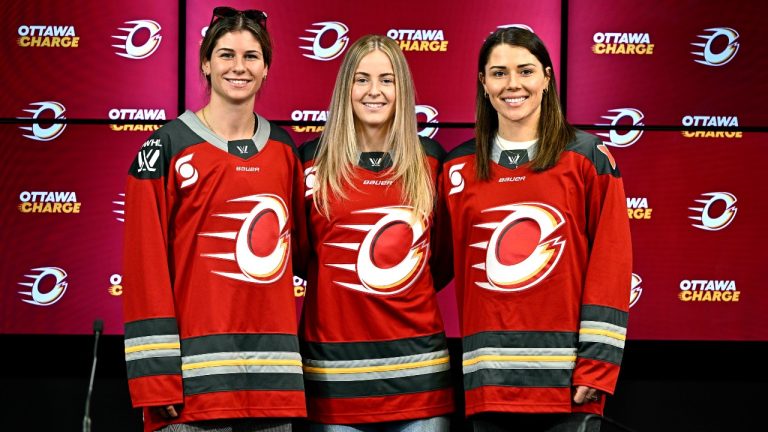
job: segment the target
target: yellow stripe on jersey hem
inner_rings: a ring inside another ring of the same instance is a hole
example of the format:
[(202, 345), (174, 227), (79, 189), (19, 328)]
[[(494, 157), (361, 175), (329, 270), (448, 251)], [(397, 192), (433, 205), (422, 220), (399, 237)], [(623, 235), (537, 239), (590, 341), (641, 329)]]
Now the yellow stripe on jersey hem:
[(191, 370), (211, 367), (232, 366), (297, 366), (301, 368), (302, 364), (300, 360), (272, 360), (268, 359), (254, 360), (246, 360), (239, 359), (235, 360), (220, 360), (186, 364), (182, 365), (182, 370)]
[(595, 329), (580, 329), (579, 332), (581, 334), (589, 334), (600, 335), (612, 338), (619, 340), (624, 341), (626, 340), (626, 336), (619, 333), (609, 331), (605, 330)]
[(568, 356), (514, 356), (492, 355), (482, 355), (477, 357), (463, 361), (463, 366), (470, 366), (485, 361), (523, 362), (572, 362), (576, 360), (576, 355)]
[(125, 353), (128, 354), (136, 352), (145, 351), (157, 350), (176, 349), (180, 349), (180, 343), (158, 343), (154, 344), (150, 344), (140, 345), (125, 348)]
[(399, 364), (362, 367), (340, 368), (324, 368), (305, 366), (303, 369), (305, 373), (326, 374), (348, 374), (372, 372), (381, 372), (403, 370), (431, 366), (448, 363), (450, 358), (445, 357), (441, 358), (418, 362)]

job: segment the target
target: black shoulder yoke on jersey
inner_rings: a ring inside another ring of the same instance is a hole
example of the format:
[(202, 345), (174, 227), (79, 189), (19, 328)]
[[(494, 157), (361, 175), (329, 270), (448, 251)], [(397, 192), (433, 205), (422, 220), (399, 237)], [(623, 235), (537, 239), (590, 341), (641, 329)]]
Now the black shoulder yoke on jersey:
[(476, 148), (476, 143), (474, 138), (473, 138), (459, 145), (449, 152), (443, 162), (446, 163), (453, 159), (455, 159), (464, 156), (475, 154)]
[(299, 155), (302, 163), (306, 163), (309, 161), (314, 160), (319, 142), (319, 137), (312, 140), (306, 142), (299, 147)]
[(189, 146), (200, 143), (202, 139), (177, 118), (167, 123), (154, 132), (142, 145), (129, 170), (129, 175), (143, 179), (155, 179), (162, 178), (167, 176), (171, 159), (177, 154)]
[(281, 127), (276, 125), (270, 121), (269, 123), (270, 127), (270, 132), (269, 139), (280, 142), (290, 146), (293, 152), (298, 156), (298, 151), (293, 140), (287, 132)]
[(436, 141), (430, 138), (420, 136), (419, 139), (423, 149), (426, 155), (435, 159), (439, 162), (442, 163), (446, 156), (446, 152), (442, 146)]
[(602, 142), (599, 137), (577, 129), (575, 137), (566, 147), (566, 151), (572, 151), (586, 157), (594, 165), (598, 175), (609, 174), (615, 177), (622, 177), (609, 150)]

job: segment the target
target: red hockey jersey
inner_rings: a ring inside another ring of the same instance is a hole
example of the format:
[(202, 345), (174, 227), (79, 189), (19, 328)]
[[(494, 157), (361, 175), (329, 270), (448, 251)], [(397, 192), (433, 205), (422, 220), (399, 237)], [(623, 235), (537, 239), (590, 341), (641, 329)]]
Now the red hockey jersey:
[[(205, 127), (193, 113), (188, 111), (159, 129), (143, 144), (129, 171), (126, 194), (124, 296), (126, 361), (131, 397), (135, 407), (144, 407), (145, 431), (155, 430), (167, 424), (238, 417), (293, 417), (306, 415), (292, 278), (292, 242), (306, 235), (303, 195), (303, 174), (296, 150), (286, 132), (258, 116), (258, 128), (252, 139), (224, 142)], [(155, 416), (146, 407), (183, 404), (179, 417), (170, 421)]]
[(444, 229), (441, 235), (453, 235), (455, 281), (463, 342), (463, 371), (467, 415), (484, 412), (562, 413), (575, 411), (601, 413), (604, 401), (578, 405), (572, 404), (571, 386), (584, 385), (609, 393), (614, 390), (622, 356), (627, 324), (631, 268), (631, 242), (622, 180), (611, 155), (595, 136), (579, 131), (553, 168), (536, 174), (526, 163), (513, 169), (491, 162), (489, 181), (478, 181), (475, 174), (475, 140), (459, 146), (447, 156), (439, 184), (451, 229)]
[[(415, 216), (412, 208), (402, 204), (400, 185), (389, 178), (391, 162), (387, 153), (362, 153), (359, 166), (354, 168), (354, 185), (346, 190), (346, 199), (332, 198), (330, 220), (320, 214), (314, 206), (311, 192), (314, 182), (313, 162), (317, 141), (305, 144), (300, 150), (304, 163), (309, 231), (314, 254), (311, 258), (301, 326), (302, 348), (309, 417), (313, 421), (332, 424), (368, 423), (425, 418), (450, 413), (453, 409), (447, 345), (429, 265), (431, 220), (425, 221)], [(445, 151), (434, 141), (422, 139), (434, 180)]]

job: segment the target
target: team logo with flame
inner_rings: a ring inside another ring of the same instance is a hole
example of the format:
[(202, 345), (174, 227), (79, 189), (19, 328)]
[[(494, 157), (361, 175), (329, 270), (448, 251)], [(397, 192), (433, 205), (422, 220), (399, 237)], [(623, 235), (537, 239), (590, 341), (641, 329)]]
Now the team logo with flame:
[(357, 281), (351, 282), (338, 280), (334, 281), (338, 285), (364, 293), (386, 296), (400, 293), (410, 288), (423, 272), (428, 258), (428, 248), (427, 227), (424, 221), (414, 213), (412, 207), (402, 206), (391, 206), (356, 211), (352, 214), (382, 215), (375, 224), (339, 225), (339, 228), (364, 233), (361, 243), (325, 243), (325, 245), (355, 252), (357, 256), (355, 262), (325, 264), (357, 275)]
[(705, 199), (698, 199), (694, 201), (704, 207), (689, 207), (689, 210), (696, 212), (696, 216), (689, 216), (689, 218), (697, 222), (691, 225), (697, 228), (708, 231), (718, 231), (723, 229), (732, 223), (738, 210), (735, 205), (737, 201), (736, 196), (728, 192), (712, 192), (700, 194)]
[(507, 292), (521, 291), (533, 287), (546, 277), (556, 266), (564, 250), (565, 240), (553, 235), (565, 222), (563, 215), (555, 208), (547, 204), (532, 202), (511, 204), (487, 209), (482, 213), (507, 214), (500, 221), (479, 224), (474, 227), (492, 231), (490, 240), (469, 245), (486, 251), (485, 261), (473, 265), (474, 268), (484, 271), (487, 281), (475, 282), (478, 287), (494, 291)]
[(284, 274), (288, 260), (290, 233), (288, 210), (283, 200), (279, 196), (268, 194), (258, 194), (234, 199), (228, 202), (254, 203), (253, 208), (247, 213), (218, 213), (211, 216), (240, 221), (240, 227), (236, 231), (204, 232), (198, 235), (205, 237), (219, 238), (233, 242), (227, 250), (215, 253), (206, 253), (201, 255), (208, 258), (236, 262), (240, 273), (213, 270), (212, 273), (228, 278), (253, 283), (264, 284), (276, 281)]

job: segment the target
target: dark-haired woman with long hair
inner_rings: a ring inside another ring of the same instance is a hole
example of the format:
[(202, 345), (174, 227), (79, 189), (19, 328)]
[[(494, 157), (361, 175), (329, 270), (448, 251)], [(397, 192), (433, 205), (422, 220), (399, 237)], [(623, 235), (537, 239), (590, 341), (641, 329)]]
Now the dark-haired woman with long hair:
[(304, 238), (303, 173), (295, 147), (287, 133), (254, 112), (254, 97), (265, 82), (273, 56), (264, 12), (216, 7), (200, 48), (200, 68), (210, 90), (210, 102), (197, 112), (187, 111), (158, 130), (143, 144), (130, 169), (126, 197), (125, 290), (125, 350), (130, 391), (134, 407), (143, 407), (145, 431), (291, 431), (291, 417), (305, 417), (306, 411), (293, 289), (292, 256), (296, 240)]
[(565, 121), (557, 94), (553, 65), (541, 38), (526, 29), (514, 27), (494, 31), (479, 50), (475, 138), (455, 148), (446, 158), (440, 184), (443, 208), (449, 217), (453, 242), (455, 277), (463, 343), (463, 369), (466, 410), (475, 431), (542, 431), (599, 430), (599, 420), (589, 422), (586, 429), (578, 429), (594, 414), (602, 414), (606, 395), (615, 389), (626, 334), (631, 268), (631, 242), (622, 180), (612, 155), (597, 137), (574, 129)]

